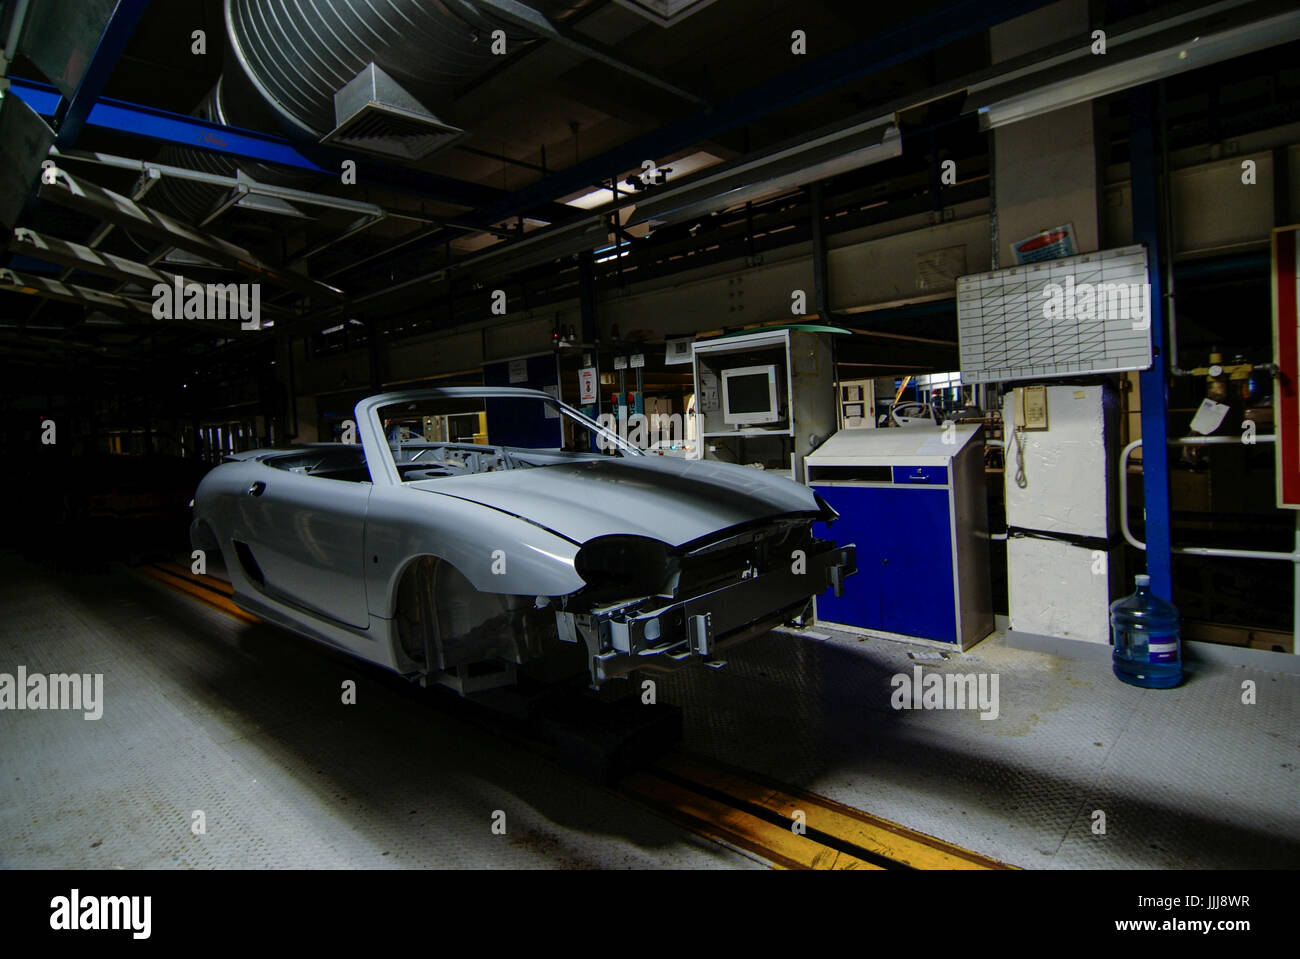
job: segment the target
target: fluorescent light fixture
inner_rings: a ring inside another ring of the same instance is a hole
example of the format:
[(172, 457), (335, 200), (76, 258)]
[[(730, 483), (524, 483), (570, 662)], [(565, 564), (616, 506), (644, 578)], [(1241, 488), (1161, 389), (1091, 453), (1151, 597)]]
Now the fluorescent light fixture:
[[(594, 263), (602, 263), (629, 255), (631, 251), (630, 244), (624, 243), (605, 246), (594, 251), (595, 257)], [(618, 250), (621, 245), (622, 249)]]
[[(978, 105), (982, 129), (994, 129), (1026, 119), (1109, 95), (1146, 83), (1295, 40), (1300, 37), (1300, 10), (1293, 10), (1208, 35), (1198, 35), (1189, 27), (1184, 41), (1163, 49), (1114, 62), (1113, 57), (1122, 57), (1122, 37), (1116, 40), (1107, 54), (1087, 58), (1109, 64), (1080, 75), (1042, 83), (1032, 90)], [(978, 104), (978, 91), (990, 87), (991, 83), (971, 88), (970, 100)], [(995, 96), (997, 91), (991, 91), (985, 96)]]
[(722, 210), (774, 192), (791, 189), (901, 155), (902, 141), (895, 115), (890, 114), (749, 159), (722, 165), (676, 187), (670, 184), (661, 191), (647, 191), (638, 202), (630, 224), (646, 222), (671, 223)]
[[(608, 260), (623, 256), (626, 252), (610, 253), (606, 213), (613, 209), (632, 210), (622, 224), (630, 228), (650, 222), (671, 223), (731, 206), (783, 188), (788, 189), (902, 154), (902, 143), (894, 113), (788, 146), (782, 146), (753, 157), (711, 167), (678, 185), (673, 175), (665, 185), (623, 197), (619, 204), (592, 211), (577, 221), (536, 231), (522, 238), (496, 243), (462, 260), (457, 268), (466, 276), (480, 276), (507, 268), (518, 270), (582, 251), (597, 251)], [(704, 163), (716, 157), (702, 151), (683, 159)], [(673, 171), (679, 170), (679, 160), (664, 161)]]
[[(724, 161), (719, 157), (706, 151), (698, 151), (675, 160), (667, 161), (657, 161), (657, 166), (669, 172), (665, 180), (670, 183), (708, 167), (715, 166)], [(610, 204), (614, 199), (612, 191), (605, 186), (561, 201), (567, 205), (587, 210), (594, 209)], [(638, 195), (637, 191), (622, 182), (625, 177), (620, 177), (619, 188), (620, 199), (632, 198)], [(640, 171), (632, 171), (631, 175), (635, 175)]]

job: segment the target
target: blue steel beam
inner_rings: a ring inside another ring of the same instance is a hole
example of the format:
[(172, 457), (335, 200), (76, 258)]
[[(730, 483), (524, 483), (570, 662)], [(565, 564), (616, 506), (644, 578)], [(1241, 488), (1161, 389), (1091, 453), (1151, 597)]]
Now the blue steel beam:
[[(265, 162), (318, 173), (331, 173), (309, 160), (284, 138), (212, 123), (198, 118), (102, 97), (93, 104), (85, 119), (85, 125), (181, 147), (223, 154), (231, 157)], [(12, 77), (10, 90), (41, 116), (55, 118), (62, 100), (56, 88), (43, 83)]]
[(1162, 251), (1157, 151), (1154, 130), (1160, 121), (1156, 84), (1148, 84), (1128, 92), (1133, 238), (1148, 248), (1153, 362), (1151, 369), (1139, 373), (1145, 521), (1146, 563), (1153, 593), (1169, 601), (1172, 597), (1170, 490), (1168, 440), (1168, 366), (1178, 358), (1165, 355), (1166, 308), (1163, 291)]
[(147, 7), (150, 0), (119, 0), (71, 99), (61, 103), (56, 114), (57, 146), (64, 148), (72, 147), (83, 130), (88, 115), (101, 94)]

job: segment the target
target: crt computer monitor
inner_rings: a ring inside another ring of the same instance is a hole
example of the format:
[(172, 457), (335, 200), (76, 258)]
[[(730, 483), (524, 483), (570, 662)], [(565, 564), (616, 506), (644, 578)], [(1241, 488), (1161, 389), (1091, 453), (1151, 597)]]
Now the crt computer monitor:
[(781, 418), (778, 401), (777, 380), (777, 369), (775, 365), (764, 365), (729, 369), (722, 372), (722, 394), (724, 413), (724, 422), (729, 425), (752, 425), (773, 423)]

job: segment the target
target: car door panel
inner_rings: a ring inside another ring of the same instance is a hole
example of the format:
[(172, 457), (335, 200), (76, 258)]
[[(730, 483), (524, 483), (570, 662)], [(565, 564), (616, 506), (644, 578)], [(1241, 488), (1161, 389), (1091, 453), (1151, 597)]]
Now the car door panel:
[(365, 517), (372, 485), (311, 476), (260, 466), (239, 499), (240, 528), (245, 542), (264, 580), (264, 589), (271, 594), (350, 626), (366, 628), (369, 624), (365, 585), (364, 546)]

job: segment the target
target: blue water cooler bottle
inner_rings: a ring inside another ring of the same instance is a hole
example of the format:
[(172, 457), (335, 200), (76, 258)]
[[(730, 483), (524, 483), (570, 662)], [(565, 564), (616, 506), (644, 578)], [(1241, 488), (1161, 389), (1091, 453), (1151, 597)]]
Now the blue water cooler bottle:
[(1145, 688), (1170, 688), (1178, 685), (1182, 677), (1178, 609), (1174, 606), (1151, 593), (1149, 575), (1136, 575), (1136, 592), (1110, 605), (1110, 618), (1114, 645), (1112, 657), (1114, 674), (1122, 681)]

